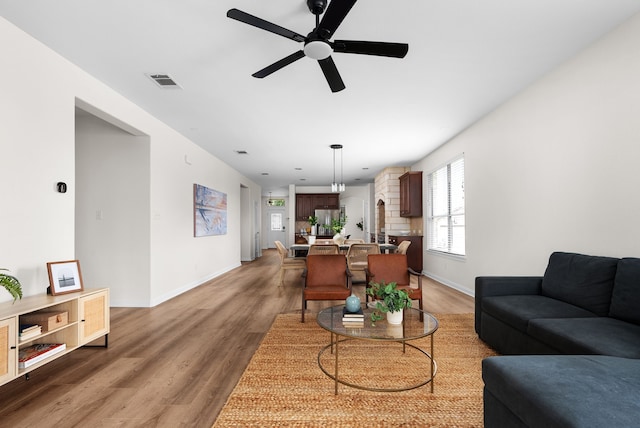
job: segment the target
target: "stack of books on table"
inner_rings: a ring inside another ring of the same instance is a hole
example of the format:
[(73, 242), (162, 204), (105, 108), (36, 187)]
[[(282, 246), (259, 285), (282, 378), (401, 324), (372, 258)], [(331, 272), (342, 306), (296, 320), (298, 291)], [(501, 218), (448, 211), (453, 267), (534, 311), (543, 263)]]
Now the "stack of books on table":
[(18, 359), (19, 357), (19, 368), (27, 368), (51, 356), (66, 350), (66, 344), (62, 343), (60, 344), (37, 344), (20, 349)]
[(358, 312), (353, 313), (349, 312), (344, 309), (343, 312), (343, 316), (342, 321), (344, 326), (348, 328), (364, 328), (364, 314), (361, 308)]
[(20, 324), (19, 339), (21, 342), (29, 340), (42, 334), (42, 326), (35, 324)]

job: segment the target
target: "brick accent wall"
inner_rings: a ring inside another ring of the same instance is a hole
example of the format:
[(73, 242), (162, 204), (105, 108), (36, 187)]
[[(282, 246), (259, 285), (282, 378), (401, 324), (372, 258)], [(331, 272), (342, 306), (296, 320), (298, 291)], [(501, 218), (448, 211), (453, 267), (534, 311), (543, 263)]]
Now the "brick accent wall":
[[(411, 223), (409, 218), (400, 217), (400, 192), (399, 177), (411, 169), (407, 167), (389, 167), (380, 172), (375, 178), (375, 203), (377, 208), (375, 211), (375, 233), (379, 236), (382, 226), (385, 230), (385, 242), (388, 242), (388, 235), (399, 234), (400, 231), (406, 231), (411, 230)], [(381, 218), (383, 210), (379, 208), (380, 201), (384, 202), (384, 218)]]

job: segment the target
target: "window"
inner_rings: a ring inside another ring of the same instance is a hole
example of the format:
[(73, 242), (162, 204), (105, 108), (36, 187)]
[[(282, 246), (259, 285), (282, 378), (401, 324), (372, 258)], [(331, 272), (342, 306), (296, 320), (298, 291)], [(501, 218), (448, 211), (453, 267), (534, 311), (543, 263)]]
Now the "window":
[(267, 206), (285, 207), (285, 199), (275, 199), (269, 198), (267, 201)]
[(428, 190), (428, 213), (427, 218), (428, 238), (427, 245), (429, 250), (458, 255), (465, 255), (465, 225), (464, 168), (464, 157), (460, 156), (451, 162), (428, 175), (427, 180)]
[(271, 231), (282, 231), (283, 229), (283, 221), (282, 223), (283, 218), (281, 217), (283, 217), (281, 213), (272, 213), (270, 214), (271, 224)]

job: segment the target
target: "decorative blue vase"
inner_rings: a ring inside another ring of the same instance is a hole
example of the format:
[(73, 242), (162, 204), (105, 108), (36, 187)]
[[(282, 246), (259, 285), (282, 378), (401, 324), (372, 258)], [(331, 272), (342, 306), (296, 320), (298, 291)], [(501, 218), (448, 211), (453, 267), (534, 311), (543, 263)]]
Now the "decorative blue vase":
[(361, 304), (360, 300), (357, 296), (353, 294), (346, 298), (345, 303), (346, 310), (349, 312), (354, 313), (358, 312), (361, 308), (360, 304)]

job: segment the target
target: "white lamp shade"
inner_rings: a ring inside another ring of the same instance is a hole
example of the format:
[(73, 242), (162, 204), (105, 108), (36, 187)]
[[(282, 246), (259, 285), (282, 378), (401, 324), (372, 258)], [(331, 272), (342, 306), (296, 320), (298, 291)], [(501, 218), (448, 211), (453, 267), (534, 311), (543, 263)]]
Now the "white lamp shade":
[(331, 46), (327, 43), (323, 41), (311, 41), (304, 46), (304, 54), (308, 57), (313, 59), (320, 60), (325, 59), (331, 55), (332, 51)]

